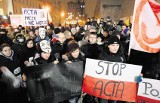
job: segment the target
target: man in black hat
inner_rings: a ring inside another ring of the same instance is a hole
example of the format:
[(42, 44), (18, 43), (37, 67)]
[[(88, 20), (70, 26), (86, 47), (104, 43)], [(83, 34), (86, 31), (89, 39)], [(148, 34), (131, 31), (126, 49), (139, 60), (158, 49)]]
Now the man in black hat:
[[(104, 51), (99, 55), (98, 59), (107, 61), (116, 62), (125, 62), (125, 57), (121, 48), (121, 44), (119, 38), (116, 36), (111, 36), (108, 41), (108, 43), (105, 51)], [(99, 103), (117, 103), (117, 101), (113, 100), (98, 99), (100, 100)]]

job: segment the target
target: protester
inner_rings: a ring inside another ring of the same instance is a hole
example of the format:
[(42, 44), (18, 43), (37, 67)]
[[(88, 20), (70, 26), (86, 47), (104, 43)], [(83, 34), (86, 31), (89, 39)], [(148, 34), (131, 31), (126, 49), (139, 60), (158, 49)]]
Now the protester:
[(30, 39), (26, 41), (24, 47), (25, 45), (24, 50), (25, 48), (24, 53), (24, 57), (23, 64), (24, 62), (25, 66), (28, 66), (30, 64), (27, 64), (31, 62), (31, 58), (32, 60), (37, 52), (36, 47), (36, 45), (33, 39)]
[(37, 52), (39, 53), (39, 57), (34, 58), (34, 63), (35, 65), (38, 64), (51, 63), (52, 61), (55, 65), (56, 64), (60, 61), (57, 61), (55, 57), (53, 57), (55, 56), (51, 54), (52, 52), (51, 45), (50, 47), (50, 42), (46, 40), (44, 40), (40, 41), (37, 45)]
[(15, 43), (12, 45), (12, 49), (17, 53), (18, 58), (21, 62), (20, 64), (22, 67), (23, 63), (23, 61), (22, 63), (24, 56), (24, 44), (26, 40), (23, 34), (18, 33), (13, 41)]
[(65, 59), (67, 59), (66, 55), (65, 55), (67, 51), (66, 37), (64, 34), (65, 33), (59, 33), (58, 35), (58, 39), (55, 44), (52, 45), (52, 50), (54, 51), (52, 51), (58, 61), (61, 62)]
[(26, 85), (22, 78), (23, 72), (22, 74), (22, 70), (20, 66), (20, 62), (15, 52), (12, 50), (10, 45), (6, 44), (2, 44), (0, 48), (0, 82), (1, 80), (0, 85), (2, 84), (3, 85), (7, 85), (3, 88), (0, 88), (5, 92), (1, 92), (0, 94), (3, 96), (0, 98), (4, 99), (3, 103), (25, 103), (29, 100), (27, 100), (26, 89), (25, 90)]
[[(70, 63), (74, 62), (83, 61), (83, 64), (85, 62), (85, 58), (83, 53), (80, 52), (80, 49), (78, 45), (75, 41), (70, 41), (68, 44), (67, 48), (68, 60), (67, 59), (66, 63)], [(69, 103), (80, 103), (80, 95), (82, 94), (80, 94), (76, 96), (72, 96), (70, 100), (69, 98)]]
[(46, 33), (46, 29), (42, 28), (39, 28), (39, 34), (35, 39), (36, 44), (37, 43), (42, 40), (48, 40), (49, 42), (49, 38)]
[[(125, 58), (121, 49), (121, 45), (120, 41), (117, 36), (113, 36), (112, 38), (111, 36), (108, 42), (108, 46), (107, 44), (106, 50), (99, 55), (98, 59), (107, 61), (116, 62), (125, 62)], [(110, 100), (100, 99), (100, 103), (116, 103), (118, 102), (114, 100)]]
[(95, 33), (90, 33), (88, 38), (89, 42), (88, 44), (84, 45), (81, 47), (81, 51), (84, 53), (86, 58), (98, 59), (97, 58), (100, 52), (98, 44), (96, 43), (97, 41), (97, 34)]

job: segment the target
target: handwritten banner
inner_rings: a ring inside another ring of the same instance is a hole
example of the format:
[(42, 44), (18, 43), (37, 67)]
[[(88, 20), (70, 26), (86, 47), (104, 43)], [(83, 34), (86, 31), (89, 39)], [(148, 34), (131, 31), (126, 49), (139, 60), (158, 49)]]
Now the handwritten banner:
[(135, 77), (139, 75), (141, 72), (142, 67), (140, 66), (122, 63), (113, 62), (98, 60), (91, 59), (87, 59), (85, 67), (85, 73), (82, 90), (87, 93), (94, 96), (105, 99), (118, 100), (124, 101), (135, 102), (136, 101), (137, 89), (137, 84), (135, 81)]
[(83, 74), (83, 63), (81, 62), (75, 62), (71, 64), (63, 64), (65, 63), (54, 65), (53, 63), (40, 65), (35, 66), (27, 67), (25, 73), (27, 76), (27, 88), (30, 98), (33, 103), (55, 103), (70, 99), (72, 96), (76, 96), (81, 94), (81, 90)]
[(151, 79), (143, 78), (142, 82), (140, 83), (139, 84), (138, 94), (137, 99), (137, 103), (160, 103), (160, 81), (158, 80)]
[(23, 20), (23, 25), (26, 26), (46, 26), (48, 24), (47, 19), (47, 10), (45, 9), (36, 9), (26, 8), (22, 8)]

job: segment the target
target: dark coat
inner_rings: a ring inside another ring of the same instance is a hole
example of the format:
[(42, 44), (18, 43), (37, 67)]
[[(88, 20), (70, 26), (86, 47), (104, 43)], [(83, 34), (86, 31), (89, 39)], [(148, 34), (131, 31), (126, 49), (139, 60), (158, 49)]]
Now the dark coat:
[(96, 44), (88, 44), (84, 45), (81, 47), (81, 51), (84, 53), (86, 58), (97, 59), (99, 55), (99, 52), (100, 54), (101, 50), (99, 50), (99, 45), (95, 43)]
[(116, 52), (118, 53), (113, 53), (109, 52), (109, 49), (107, 48), (101, 53), (100, 54), (98, 58), (99, 59), (113, 62), (125, 62), (126, 60), (125, 56), (124, 56), (122, 47), (120, 46), (118, 51)]
[(35, 58), (36, 63), (41, 64), (50, 63), (54, 61), (55, 59), (54, 57), (54, 60), (51, 56), (48, 60), (46, 60), (41, 57), (40, 57), (36, 59)]
[(12, 56), (10, 56), (14, 59), (12, 60), (6, 57), (2, 54), (0, 54), (0, 68), (2, 66), (6, 66), (13, 74), (14, 72), (14, 71), (18, 66), (19, 68), (20, 62), (20, 61), (17, 56), (16, 53), (15, 54), (13, 50), (12, 52)]
[[(26, 103), (26, 96), (24, 92), (23, 93), (22, 88), (16, 88), (16, 89), (11, 86), (10, 79), (7, 79), (7, 81), (3, 80), (1, 82), (2, 77), (0, 77), (0, 96), (2, 100), (0, 101), (3, 101), (5, 103)], [(19, 77), (22, 73), (20, 70), (19, 68), (18, 70), (19, 65), (19, 61), (16, 55), (16, 54), (13, 53), (13, 51), (12, 51), (13, 55), (12, 56), (13, 59), (12, 60), (6, 57), (1, 54), (0, 57), (0, 67), (3, 66), (7, 67), (15, 76)]]
[(52, 55), (53, 53), (56, 58), (56, 60), (57, 58), (59, 62), (62, 62), (62, 55), (65, 54), (66, 54), (67, 50), (67, 44), (65, 41), (62, 45), (58, 40), (55, 44), (52, 44)]
[(23, 62), (27, 60), (27, 62), (30, 57), (34, 57), (37, 52), (36, 47), (36, 45), (33, 40), (33, 47), (32, 48), (28, 48), (27, 45), (27, 43), (31, 40), (27, 40), (24, 45), (24, 55)]

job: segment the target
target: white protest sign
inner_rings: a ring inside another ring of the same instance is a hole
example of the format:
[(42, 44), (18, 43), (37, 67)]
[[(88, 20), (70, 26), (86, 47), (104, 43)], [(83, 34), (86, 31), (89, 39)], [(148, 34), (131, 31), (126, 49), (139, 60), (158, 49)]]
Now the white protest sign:
[(36, 9), (26, 8), (22, 8), (23, 20), (23, 25), (26, 26), (46, 26), (48, 24), (47, 19), (47, 10), (45, 9)]
[(88, 76), (93, 76), (97, 78), (101, 78), (105, 79), (114, 80), (122, 81), (135, 82), (135, 76), (137, 76), (141, 73), (142, 67), (142, 66), (135, 65), (123, 63), (113, 62), (100, 60), (88, 59), (87, 57), (87, 62), (85, 66), (85, 68), (92, 68), (90, 69), (85, 69), (85, 74), (90, 75)]
[(160, 103), (160, 81), (158, 80), (144, 78), (143, 77), (142, 82), (139, 83), (138, 93), (137, 100), (138, 103), (143, 103), (141, 102), (146, 103)]
[(20, 26), (18, 25), (23, 25), (22, 16), (23, 15), (10, 15), (11, 26), (16, 27)]
[(124, 101), (135, 102), (136, 101), (137, 91), (137, 84), (135, 80), (137, 76), (141, 73), (142, 67), (142, 66), (128, 64), (124, 63), (113, 62), (101, 60), (88, 59), (88, 57), (86, 61), (85, 70), (83, 84), (83, 91), (91, 95), (93, 95), (97, 97), (105, 99), (118, 100)]

